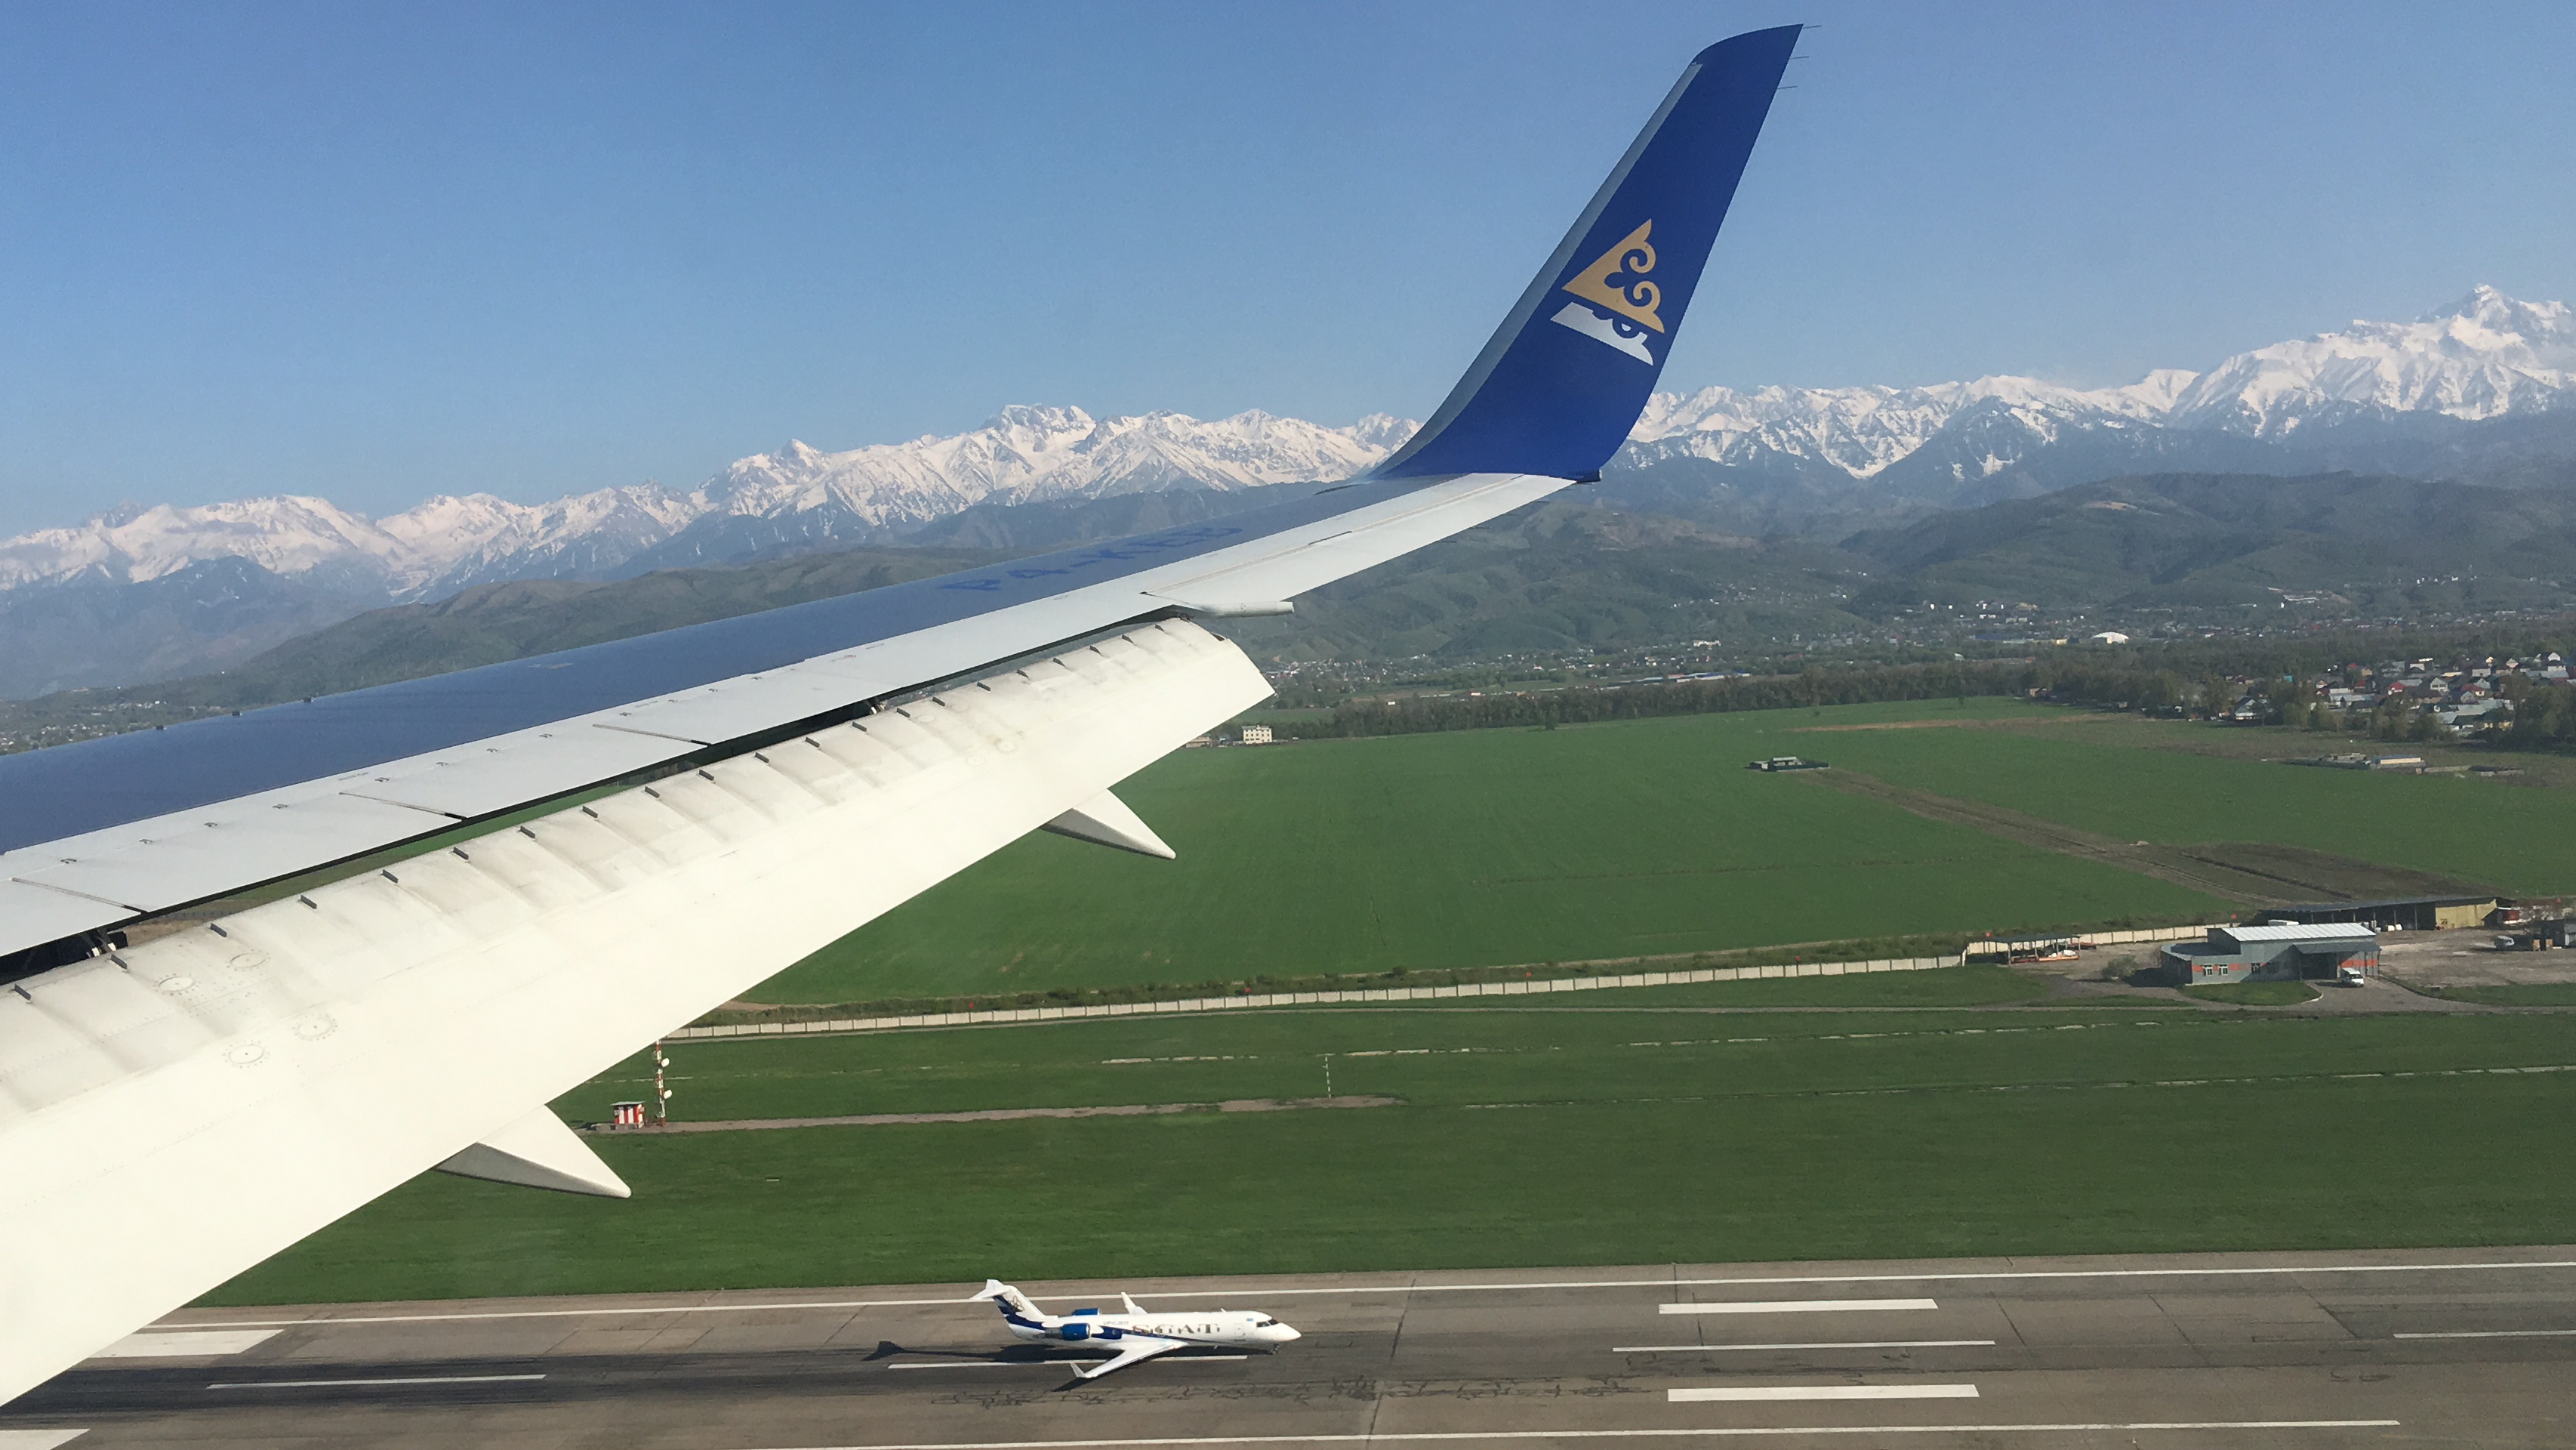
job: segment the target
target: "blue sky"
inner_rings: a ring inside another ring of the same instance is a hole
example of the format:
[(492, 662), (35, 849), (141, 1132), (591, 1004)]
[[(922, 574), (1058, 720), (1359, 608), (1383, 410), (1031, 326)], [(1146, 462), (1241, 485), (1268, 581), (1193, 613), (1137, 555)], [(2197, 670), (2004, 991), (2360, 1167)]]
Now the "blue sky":
[(830, 449), (970, 427), (1012, 401), (1220, 415), (1255, 407), (1327, 421), (1432, 408), (1694, 49), (1743, 28), (1813, 20), (1666, 376), (1667, 385), (1933, 381), (1999, 371), (2102, 384), (2365, 318), (2412, 317), (2484, 280), (2527, 298), (2576, 298), (2576, 6), (1628, 3), (1094, 5), (0, 4), (0, 532), (70, 522), (103, 505), (307, 491), (374, 513), (473, 489), (529, 500), (651, 477), (682, 485), (793, 436)]

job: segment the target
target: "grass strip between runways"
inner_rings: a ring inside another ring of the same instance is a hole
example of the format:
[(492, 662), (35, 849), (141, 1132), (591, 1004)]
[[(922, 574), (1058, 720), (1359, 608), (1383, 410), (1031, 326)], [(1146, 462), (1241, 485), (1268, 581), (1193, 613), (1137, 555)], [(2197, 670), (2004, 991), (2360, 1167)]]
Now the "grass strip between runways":
[[(2562, 1141), (2576, 1103), (2576, 1057), (2556, 1016), (2301, 1021), (2237, 1016), (2180, 1023), (2001, 1022), (1993, 1012), (1910, 1015), (1466, 1017), (1308, 1013), (1245, 1021), (1232, 1041), (1148, 1036), (1168, 1023), (953, 1033), (843, 1040), (878, 1057), (802, 1057), (801, 1073), (730, 1091), (737, 1100), (951, 1108), (1063, 1078), (1071, 1096), (1140, 1103), (1189, 1082), (1273, 1080), (1302, 1091), (1328, 1045), (1339, 1093), (1394, 1090), (1408, 1105), (1364, 1112), (1201, 1114), (849, 1127), (593, 1139), (637, 1194), (623, 1204), (428, 1175), (221, 1290), (211, 1302), (248, 1303), (1166, 1274), (1356, 1271), (1544, 1265), (2564, 1242), (2576, 1236), (2576, 1161)], [(714, 1098), (724, 1059), (684, 1058), (701, 1099)], [(852, 1089), (829, 1096), (804, 1089), (844, 1078)]]

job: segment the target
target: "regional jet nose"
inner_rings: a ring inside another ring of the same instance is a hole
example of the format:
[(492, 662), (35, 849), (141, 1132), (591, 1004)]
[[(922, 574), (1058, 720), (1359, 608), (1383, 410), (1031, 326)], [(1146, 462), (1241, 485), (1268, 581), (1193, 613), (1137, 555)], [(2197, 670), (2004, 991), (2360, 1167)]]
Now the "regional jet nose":
[(1293, 1328), (1284, 1324), (1277, 1324), (1272, 1327), (1270, 1334), (1278, 1342), (1283, 1343), (1293, 1341), (1301, 1338), (1300, 1332)]

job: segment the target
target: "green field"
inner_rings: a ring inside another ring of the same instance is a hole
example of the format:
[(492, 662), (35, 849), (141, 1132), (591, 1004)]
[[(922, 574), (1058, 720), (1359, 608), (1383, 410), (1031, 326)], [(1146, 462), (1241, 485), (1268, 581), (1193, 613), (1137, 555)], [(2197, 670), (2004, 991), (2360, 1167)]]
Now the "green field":
[[(1788, 777), (1744, 771), (1746, 759), (1798, 750), (1829, 755), (1857, 735), (1791, 736), (1797, 726), (1960, 713), (1944, 703), (1675, 718), (1556, 730), (1500, 730), (1175, 753), (1120, 791), (1178, 849), (1179, 862), (1157, 862), (1041, 834), (1030, 837), (763, 985), (752, 1000), (788, 1003), (961, 996), (1055, 988), (1608, 959), (1886, 935), (1984, 931), (2132, 919), (2208, 919), (2227, 904), (2149, 877), (2028, 847)], [(2049, 713), (1981, 699), (1964, 706), (1970, 715)]]
[[(1911, 788), (1993, 804), (2114, 837), (2179, 845), (2262, 841), (2480, 881), (2522, 894), (2576, 893), (2576, 832), (2566, 829), (2570, 793), (2557, 787), (2319, 770), (2182, 750), (2212, 732), (2182, 723), (2086, 737), (2093, 715), (1978, 699), (1658, 719), (1554, 730), (1494, 730), (1174, 754), (1121, 789), (1183, 855), (1160, 863), (1042, 835), (1025, 840), (761, 986), (752, 1001), (822, 1003), (1647, 957), (1882, 935), (2000, 932), (2060, 925), (2224, 917), (2231, 904), (2146, 876), (1920, 817), (1883, 802), (1740, 768), (1752, 757), (1801, 752)], [(2009, 728), (1822, 729), (1915, 720), (2024, 722)], [(2275, 732), (2282, 754), (2314, 743)]]
[[(227, 1303), (1054, 1277), (1856, 1257), (2547, 1242), (2576, 1238), (2576, 1161), (2560, 1150), (2576, 1077), (2576, 1059), (2559, 1014), (2300, 1018), (2194, 1010), (2110, 1012), (2029, 1008), (1800, 1011), (1652, 1006), (1629, 993), (1597, 993), (1598, 1005), (1282, 1010), (845, 1037), (677, 1045), (674, 1106), (689, 1120), (1286, 1098), (1333, 1092), (1400, 1099), (1388, 1107), (613, 1136), (595, 1142), (638, 1192), (632, 1203), (591, 1200), (427, 1176), (214, 1295)], [(556, 1104), (577, 1121), (638, 1090), (633, 1062)]]
[[(1939, 729), (1855, 731), (1785, 737), (1781, 750), (1824, 756), (1899, 785), (1992, 804), (2121, 839), (2180, 845), (2246, 841), (2270, 842), (2467, 879), (2520, 895), (2576, 894), (2576, 799), (2563, 789), (2466, 779), (2303, 768), (2265, 760), (2227, 758), (2124, 743), (2154, 736), (2124, 729), (2117, 744), (2086, 739), (2082, 724), (2060, 728), (2003, 730)], [(2312, 754), (2347, 746), (2337, 740), (2268, 731), (2279, 756)], [(2176, 722), (2154, 728), (2177, 743), (2213, 728)]]
[[(2036, 978), (1979, 968), (830, 1037), (682, 1043), (672, 1050), (677, 1116), (689, 1122), (1344, 1097), (1392, 1100), (1373, 1107), (614, 1135), (594, 1141), (638, 1193), (620, 1205), (428, 1175), (219, 1291), (226, 1303), (1122, 1275), (2568, 1241), (2576, 1236), (2576, 1162), (2559, 1143), (2576, 1102), (2576, 1035), (2566, 1014), (2293, 1016), (2143, 998), (2103, 1007), (2050, 1002)], [(1745, 772), (1746, 758), (1798, 752), (1918, 790), (1995, 804), (2125, 841), (2273, 843), (2538, 892), (2576, 888), (2567, 789), (2312, 770), (2179, 749), (2201, 737), (1983, 700), (1663, 719), (1549, 731), (1492, 731), (1175, 754), (1121, 789), (1184, 855), (1170, 864), (1034, 836), (765, 985), (764, 1000), (821, 1002), (1579, 961), (2147, 918), (2222, 918), (2231, 906), (2153, 878), (1918, 816), (1814, 778)], [(639, 1059), (554, 1104), (576, 1123), (645, 1093)], [(2456, 995), (2533, 1008), (2567, 1002), (2564, 988), (2468, 988)], [(2009, 725), (1806, 733), (1814, 727), (1923, 719)]]

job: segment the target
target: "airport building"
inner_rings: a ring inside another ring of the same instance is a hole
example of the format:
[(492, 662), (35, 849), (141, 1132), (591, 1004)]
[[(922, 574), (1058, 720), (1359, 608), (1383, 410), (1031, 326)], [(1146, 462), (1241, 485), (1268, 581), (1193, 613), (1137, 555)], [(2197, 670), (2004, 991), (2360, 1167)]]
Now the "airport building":
[(2161, 949), (2161, 965), (2172, 984), (2183, 986), (2269, 980), (2333, 979), (2342, 968), (2355, 968), (2367, 975), (2376, 975), (2379, 963), (2378, 938), (2368, 926), (2355, 923), (2211, 927), (2205, 942), (2174, 943)]

